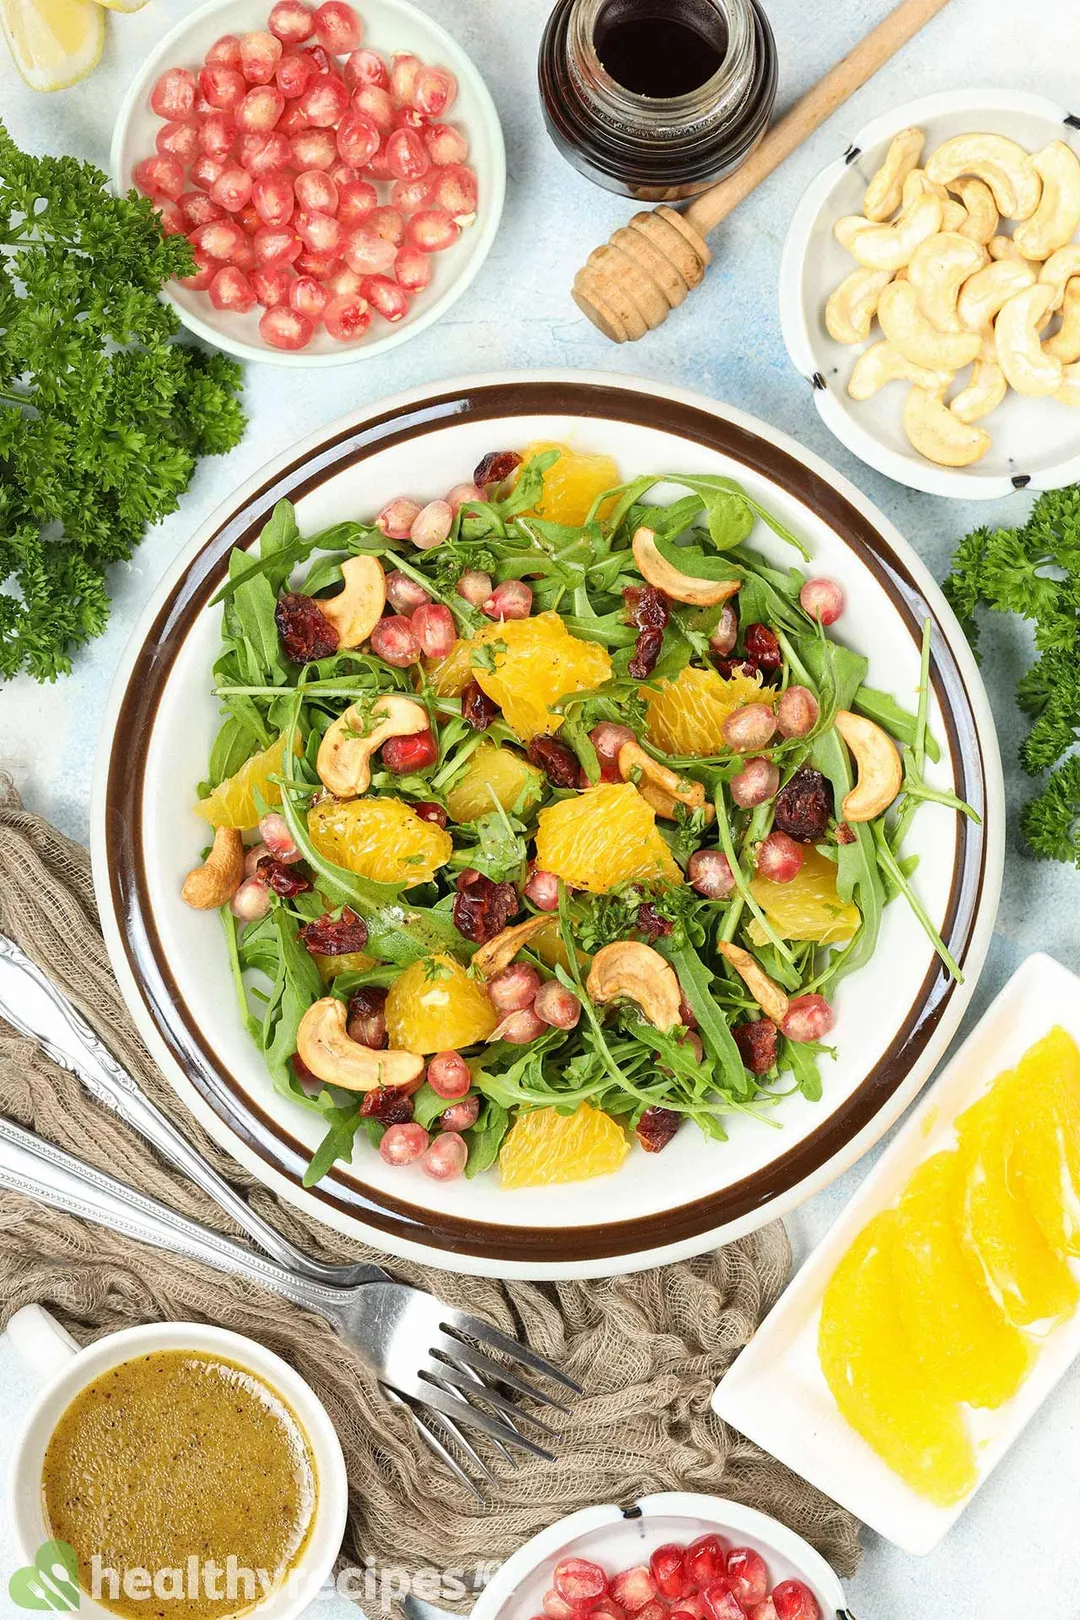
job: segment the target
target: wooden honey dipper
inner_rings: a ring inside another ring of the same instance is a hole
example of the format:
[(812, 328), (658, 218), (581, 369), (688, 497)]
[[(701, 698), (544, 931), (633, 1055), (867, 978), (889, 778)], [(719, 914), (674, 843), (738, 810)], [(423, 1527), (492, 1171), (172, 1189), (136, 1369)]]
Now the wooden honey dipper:
[(608, 242), (593, 251), (575, 278), (572, 296), (582, 312), (614, 342), (635, 341), (658, 327), (701, 281), (712, 256), (705, 238), (739, 203), (933, 17), (948, 4), (948, 0), (903, 0), (766, 133), (746, 162), (732, 174), (696, 197), (682, 213), (666, 204), (637, 214), (628, 225), (615, 231)]

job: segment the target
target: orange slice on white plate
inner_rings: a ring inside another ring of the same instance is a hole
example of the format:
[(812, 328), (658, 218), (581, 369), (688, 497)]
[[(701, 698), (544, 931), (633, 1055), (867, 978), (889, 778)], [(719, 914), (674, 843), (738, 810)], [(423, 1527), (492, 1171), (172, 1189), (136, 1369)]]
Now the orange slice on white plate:
[(105, 35), (105, 11), (93, 0), (0, 0), (0, 22), (19, 73), (31, 88), (40, 91), (54, 91), (70, 87), (91, 72), (100, 59)]

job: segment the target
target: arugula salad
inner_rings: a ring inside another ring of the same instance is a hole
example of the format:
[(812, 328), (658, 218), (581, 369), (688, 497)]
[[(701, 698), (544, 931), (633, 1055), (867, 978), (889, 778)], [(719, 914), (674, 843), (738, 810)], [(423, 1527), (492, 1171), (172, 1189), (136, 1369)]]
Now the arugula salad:
[[(505, 1187), (566, 1181), (614, 1171), (636, 1144), (654, 1154), (686, 1128), (721, 1142), (735, 1113), (768, 1120), (787, 1095), (821, 1098), (838, 982), (873, 957), (885, 906), (898, 896), (912, 908), (950, 974), (962, 977), (914, 889), (903, 841), (922, 802), (974, 812), (924, 779), (939, 750), (928, 728), (930, 627), (925, 625), (917, 712), (866, 684), (867, 660), (830, 634), (845, 605), (836, 581), (807, 577), (803, 544), (731, 478), (660, 472), (623, 481), (610, 459), (548, 445), (492, 454), (443, 500), (393, 499), (373, 518), (301, 535), (290, 503), (279, 503), (254, 554), (235, 549), (219, 600), (224, 628), (212, 686), (224, 714), (196, 805), (214, 840), (184, 884), (185, 901), (223, 916), (240, 1014), (279, 1091), (321, 1116), (326, 1131), (304, 1178), (310, 1186), (364, 1141), (392, 1165), (412, 1164), (439, 1180), (499, 1167)], [(792, 550), (792, 566), (775, 567), (750, 542), (762, 523)]]

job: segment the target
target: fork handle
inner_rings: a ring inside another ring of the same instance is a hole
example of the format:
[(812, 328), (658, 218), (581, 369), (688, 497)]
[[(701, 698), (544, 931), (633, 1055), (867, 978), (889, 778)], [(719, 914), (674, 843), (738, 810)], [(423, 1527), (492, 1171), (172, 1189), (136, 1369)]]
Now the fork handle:
[(212, 1198), (262, 1248), (293, 1273), (325, 1285), (349, 1286), (364, 1282), (388, 1280), (380, 1266), (358, 1264), (341, 1267), (316, 1261), (301, 1251), (251, 1208), (246, 1199), (216, 1172), (172, 1122), (141, 1089), (132, 1075), (119, 1063), (68, 998), (53, 985), (41, 969), (9, 938), (0, 934), (0, 1015), (22, 1034), (37, 1042), (54, 1062), (77, 1077), (92, 1096), (136, 1130), (170, 1162)]
[(127, 1186), (9, 1120), (0, 1117), (0, 1186), (150, 1245), (202, 1262), (220, 1271), (247, 1277), (340, 1326), (338, 1290), (297, 1277), (275, 1261), (253, 1252), (237, 1241), (181, 1214), (162, 1203)]

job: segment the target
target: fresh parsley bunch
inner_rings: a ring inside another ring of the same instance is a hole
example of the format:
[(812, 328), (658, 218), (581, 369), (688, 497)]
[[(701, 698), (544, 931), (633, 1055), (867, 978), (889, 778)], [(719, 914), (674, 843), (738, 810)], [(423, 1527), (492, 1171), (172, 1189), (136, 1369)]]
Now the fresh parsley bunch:
[(41, 681), (71, 670), (71, 651), (103, 631), (108, 615), (107, 568), (130, 557), (147, 527), (175, 509), (201, 455), (225, 453), (237, 443), (246, 424), (236, 396), (241, 370), (232, 360), (172, 341), (180, 326), (174, 311), (157, 296), (168, 279), (193, 271), (190, 246), (182, 236), (166, 237), (147, 198), (111, 196), (104, 173), (71, 157), (32, 157), (19, 150), (0, 122), (0, 674), (9, 677), (24, 669)]
[(944, 588), (974, 646), (976, 637), (974, 614), (981, 604), (997, 612), (1011, 612), (1033, 622), (1037, 659), (1018, 684), (1018, 703), (1031, 718), (1031, 727), (1020, 748), (1021, 764), (1031, 777), (1050, 772), (1040, 793), (1025, 806), (1020, 816), (1023, 835), (1036, 857), (1080, 864), (1080, 757), (1073, 749), (1080, 737), (1080, 485), (1040, 494), (1025, 525), (1007, 529), (978, 528), (961, 541)]

